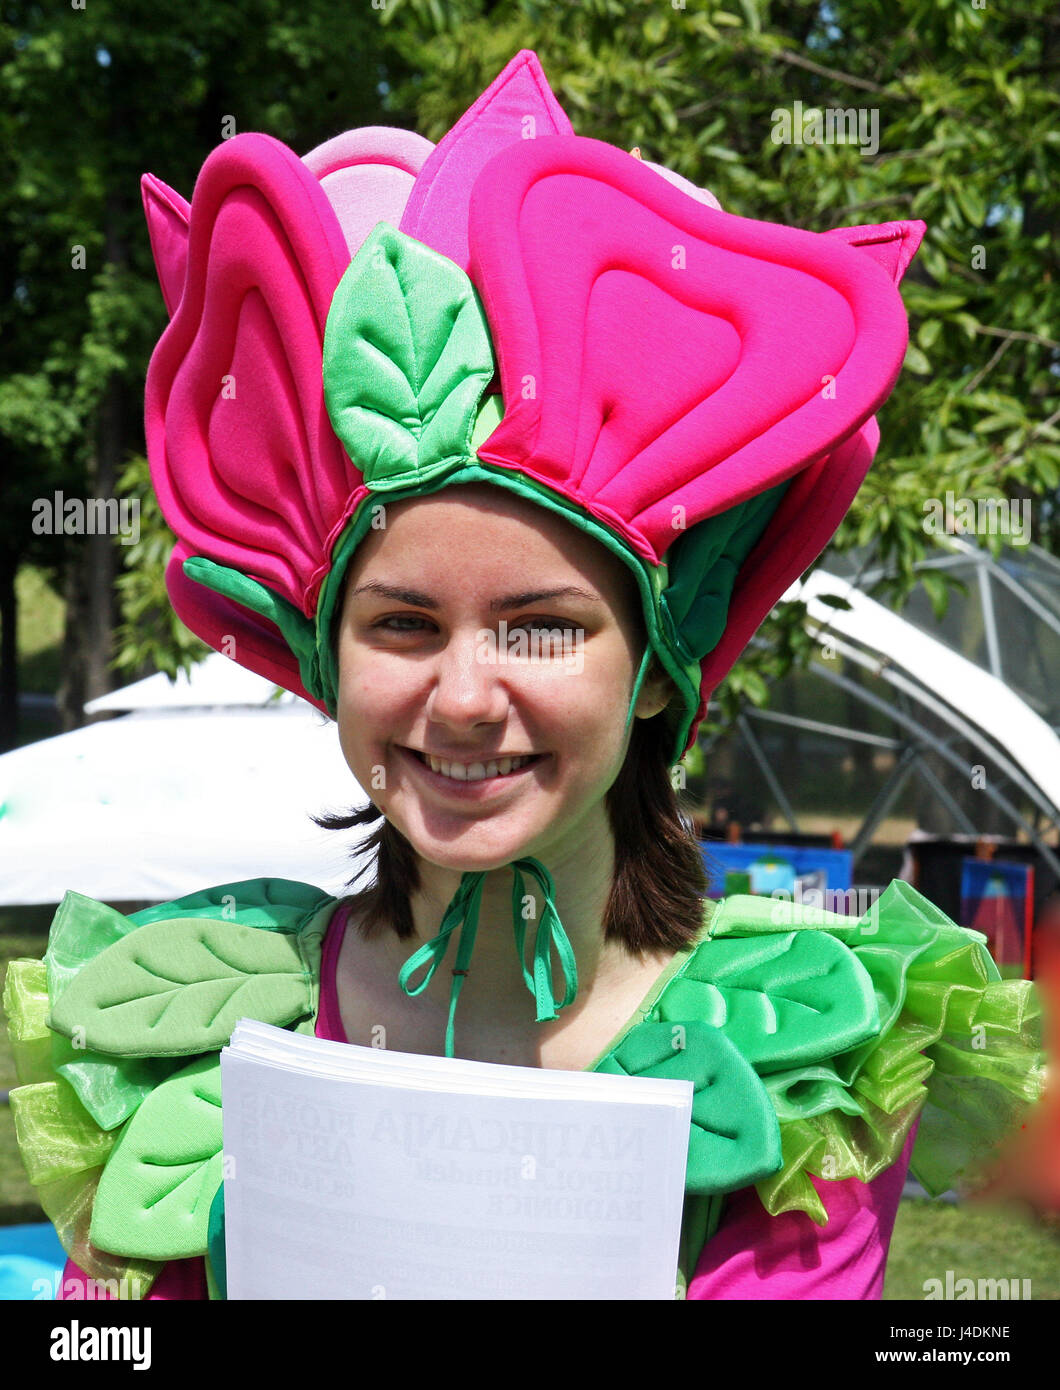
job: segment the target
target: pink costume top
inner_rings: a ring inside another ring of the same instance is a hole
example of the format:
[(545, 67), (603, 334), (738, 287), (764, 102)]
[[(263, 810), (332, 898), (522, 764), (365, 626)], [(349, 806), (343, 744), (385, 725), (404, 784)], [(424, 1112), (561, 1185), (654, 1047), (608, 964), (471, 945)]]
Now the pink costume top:
[[(803, 1300), (878, 1299), (882, 1296), (886, 1257), (916, 1133), (914, 1126), (899, 1160), (872, 1182), (812, 1180), (829, 1216), (828, 1224), (820, 1228), (803, 1212), (786, 1212), (774, 1217), (766, 1212), (752, 1186), (728, 1197), (719, 1228), (706, 1244), (688, 1288), (689, 1299)], [(350, 907), (345, 902), (334, 914), (324, 939), (316, 1036), (348, 1043), (341, 1018), (336, 981), (337, 965)], [(153, 1284), (146, 1298), (161, 1300), (208, 1298), (203, 1257), (170, 1261)], [(82, 1299), (88, 1296), (89, 1277), (72, 1261), (67, 1260), (59, 1298)]]

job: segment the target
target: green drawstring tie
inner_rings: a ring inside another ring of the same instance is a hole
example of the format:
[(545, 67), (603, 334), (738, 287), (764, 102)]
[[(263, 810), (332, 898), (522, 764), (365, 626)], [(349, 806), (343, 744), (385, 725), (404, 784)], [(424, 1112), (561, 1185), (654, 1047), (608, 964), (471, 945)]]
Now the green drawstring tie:
[[(524, 979), (537, 1004), (537, 1022), (552, 1020), (575, 999), (577, 991), (577, 971), (574, 953), (554, 904), (555, 885), (546, 867), (534, 858), (513, 861), (513, 921), (515, 940)], [(462, 876), (461, 883), (446, 912), (439, 933), (406, 961), (398, 976), (402, 990), (412, 998), (426, 989), (446, 954), (451, 933), (462, 925), (453, 976), (444, 1055), (454, 1057), (454, 1023), (457, 1002), (469, 969), (478, 926), (478, 918), (485, 872), (467, 872)], [(536, 879), (546, 902), (535, 938), (533, 972), (528, 969), (525, 960), (526, 919), (523, 912), (524, 883), (523, 868)], [(557, 1006), (552, 987), (552, 946), (557, 950), (566, 988), (563, 999)], [(408, 981), (424, 965), (427, 971), (419, 985), (411, 987)]]

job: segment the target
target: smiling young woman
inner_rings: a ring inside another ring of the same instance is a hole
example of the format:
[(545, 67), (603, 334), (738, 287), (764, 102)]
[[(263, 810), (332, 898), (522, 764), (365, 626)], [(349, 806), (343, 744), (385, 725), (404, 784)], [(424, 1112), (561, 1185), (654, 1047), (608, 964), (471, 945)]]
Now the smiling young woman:
[(705, 905), (703, 861), (671, 783), (717, 688), (768, 611), (825, 548), (864, 478), (880, 436), (874, 419), (903, 363), (908, 327), (897, 287), (926, 229), (916, 221), (816, 232), (727, 215), (707, 191), (623, 150), (575, 135), (532, 52), (519, 53), (436, 148), (413, 133), (379, 127), (347, 132), (302, 158), (264, 134), (237, 134), (207, 158), (190, 204), (149, 175), (144, 201), (170, 323), (151, 360), (144, 413), (152, 479), (176, 543), (166, 580), (178, 616), (211, 645), (337, 719), (343, 757), (372, 804), (321, 825), (374, 826), (375, 882), (342, 900), (311, 884), (271, 878), (215, 886), (128, 917), (71, 893), (53, 923), (48, 962), (14, 963), (7, 990), (23, 1084), (10, 1094), (25, 1158), (71, 1260), (66, 1281), (133, 1276), (156, 1297), (225, 1296), (220, 1056), (248, 998), (255, 1019), (329, 1039), (503, 1062), (685, 1080), (693, 1089), (677, 1287), (693, 1298), (879, 1298), (890, 1231), (916, 1132), (916, 1176), (937, 1192), (970, 1170), (1036, 1093), (1035, 1002), (1028, 982), (1002, 982), (981, 940), (898, 882), (858, 921), (746, 895)]

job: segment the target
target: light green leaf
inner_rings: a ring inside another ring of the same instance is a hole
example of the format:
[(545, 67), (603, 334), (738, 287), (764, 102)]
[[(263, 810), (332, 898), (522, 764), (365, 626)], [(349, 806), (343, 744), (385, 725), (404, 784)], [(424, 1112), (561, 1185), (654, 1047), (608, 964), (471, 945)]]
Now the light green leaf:
[(326, 326), (323, 353), (324, 393), (333, 427), (374, 491), (394, 490), (433, 477), (455, 462), (468, 458), (479, 400), (494, 374), (494, 360), (486, 318), (470, 278), (453, 261), (380, 221), (359, 249), (335, 291)]
[(89, 1234), (94, 1244), (114, 1254), (164, 1260), (202, 1255), (206, 1251), (210, 1207), (222, 1179), (222, 1134), (220, 1060), (216, 1054), (198, 1059), (155, 1088), (125, 1126), (100, 1177)]
[(966, 221), (973, 227), (980, 227), (986, 218), (986, 209), (985, 202), (978, 190), (966, 183), (958, 183), (955, 187), (955, 196)]
[(230, 921), (207, 918), (177, 918), (144, 925), (113, 944), (84, 966), (56, 1003), (50, 1027), (91, 1050), (127, 1057), (160, 1057), (201, 1053), (224, 1046), (239, 1018), (247, 1017), (282, 1027), (312, 1010), (310, 988), (296, 938)]
[(936, 619), (941, 620), (945, 615), (949, 600), (949, 588), (944, 577), (936, 571), (924, 570), (918, 576), (931, 602)]

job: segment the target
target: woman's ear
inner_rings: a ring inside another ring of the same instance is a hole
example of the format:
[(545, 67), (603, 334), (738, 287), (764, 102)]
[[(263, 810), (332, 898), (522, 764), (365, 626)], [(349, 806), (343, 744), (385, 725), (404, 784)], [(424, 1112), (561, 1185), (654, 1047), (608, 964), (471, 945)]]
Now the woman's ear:
[(636, 702), (634, 712), (638, 718), (651, 718), (667, 707), (677, 692), (671, 676), (661, 667), (657, 657), (653, 654)]

